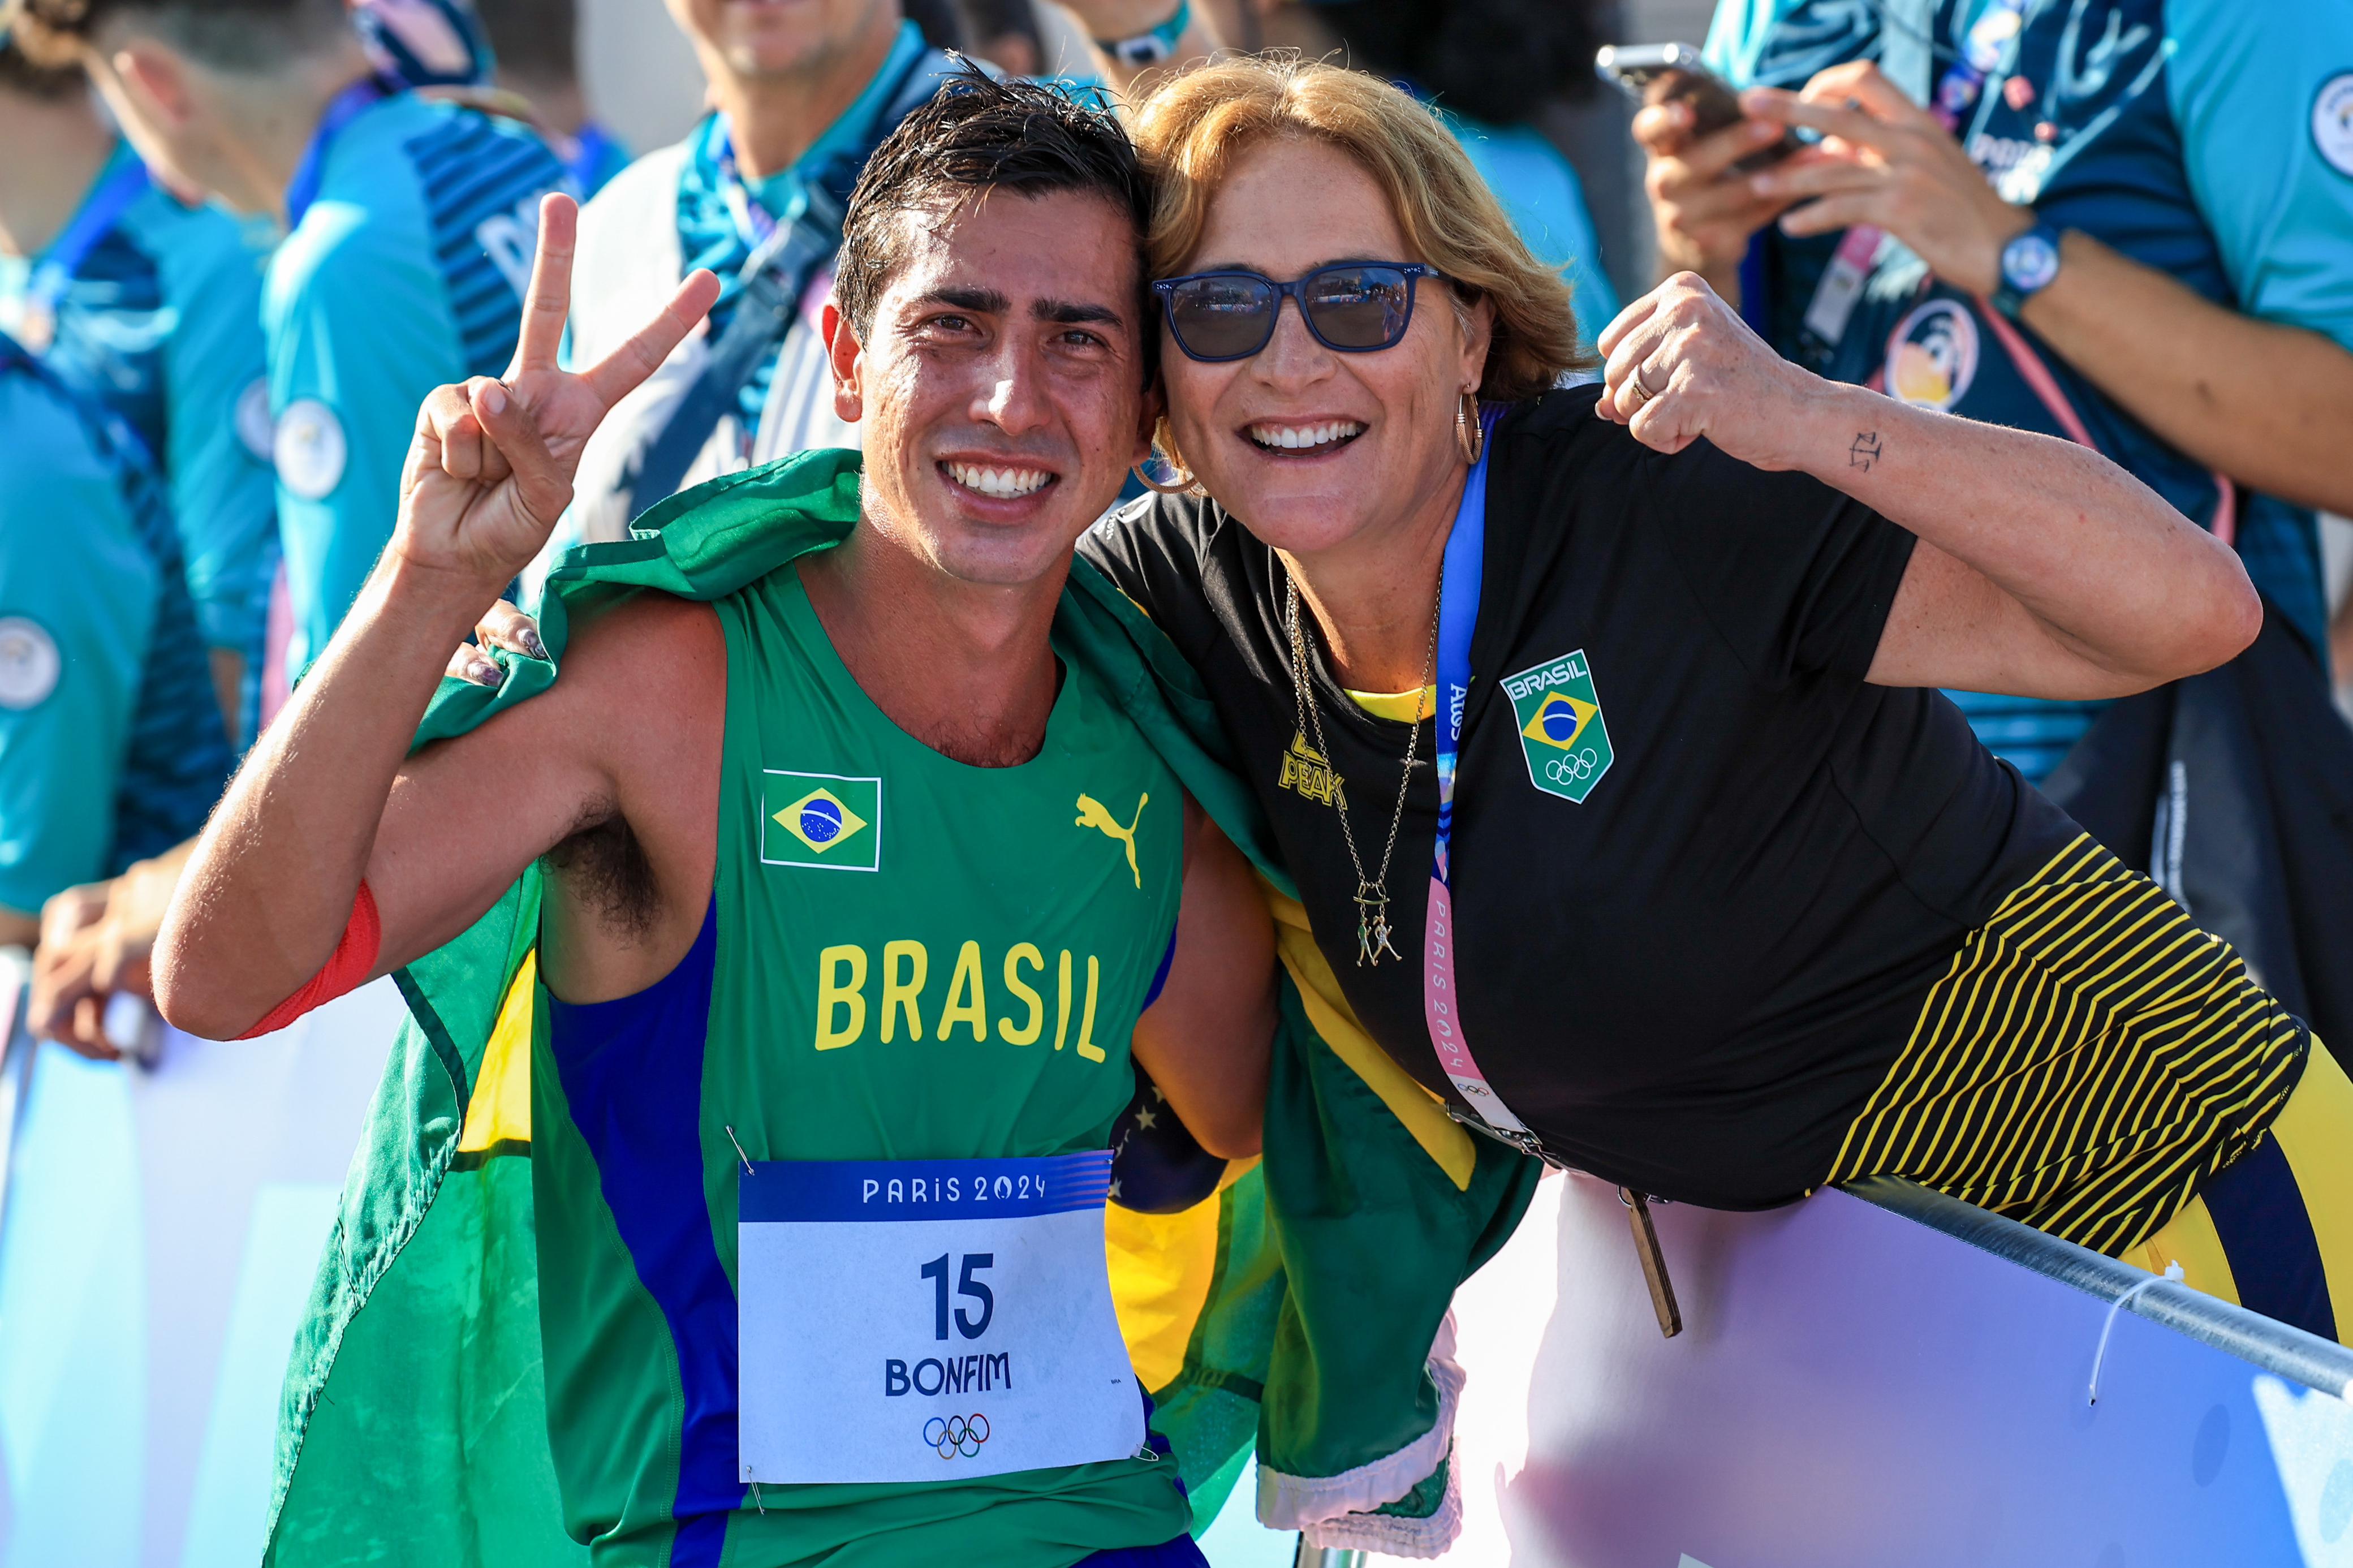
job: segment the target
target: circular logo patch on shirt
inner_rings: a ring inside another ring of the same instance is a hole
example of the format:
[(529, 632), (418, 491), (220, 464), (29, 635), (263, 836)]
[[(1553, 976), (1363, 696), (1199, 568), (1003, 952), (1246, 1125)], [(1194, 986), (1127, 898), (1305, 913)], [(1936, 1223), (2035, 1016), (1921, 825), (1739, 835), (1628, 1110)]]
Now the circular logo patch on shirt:
[(271, 439), (275, 468), (280, 480), (297, 498), (319, 501), (332, 492), (343, 474), (347, 458), (347, 440), (332, 410), (316, 399), (302, 399), (290, 405), (278, 421)]
[(266, 378), (256, 377), (241, 391), (236, 401), (233, 415), (234, 428), (241, 443), (254, 458), (265, 464), (274, 461), (274, 427), (269, 406), (269, 395)]
[(1916, 406), (1947, 411), (1964, 396), (1974, 379), (1979, 353), (1978, 328), (1974, 319), (1960, 303), (1948, 300), (1931, 300), (1912, 310), (1891, 335), (1887, 370), (1887, 390), (1900, 400)]
[(0, 709), (25, 710), (38, 705), (55, 690), (62, 664), (57, 646), (49, 633), (37, 622), (23, 616), (0, 617)]
[(2312, 114), (2312, 132), (2316, 147), (2326, 161), (2341, 174), (2353, 177), (2353, 70), (2340, 73), (2323, 84), (2315, 100)]

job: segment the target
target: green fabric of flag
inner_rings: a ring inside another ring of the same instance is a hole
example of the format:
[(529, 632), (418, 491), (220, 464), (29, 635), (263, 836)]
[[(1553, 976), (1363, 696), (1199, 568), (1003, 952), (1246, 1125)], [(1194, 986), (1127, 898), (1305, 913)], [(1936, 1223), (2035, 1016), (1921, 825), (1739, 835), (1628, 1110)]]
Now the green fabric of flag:
[[(529, 1168), (512, 1148), (459, 1149), (501, 1009), (536, 942), (541, 889), (535, 868), (466, 933), (398, 973), (411, 1016), (396, 1041), (294, 1348), (283, 1395), (266, 1562), (285, 1568), (345, 1563), (520, 1568), (585, 1563), (587, 1551), (566, 1535), (546, 1434)], [(1430, 1353), (1456, 1286), (1505, 1240), (1534, 1191), (1535, 1163), (1483, 1142), (1466, 1171), (1443, 1169), (1376, 1089), (1320, 1036), (1286, 976), (1261, 1165), (1218, 1194), (1216, 1269), (1176, 1376), (1155, 1390), (1155, 1427), (1167, 1436), (1205, 1529), (1256, 1447), (1262, 1509), (1287, 1525), (1336, 1517), (1332, 1542), (1429, 1552), (1452, 1531), (1448, 1386)], [(554, 681), (575, 616), (618, 595), (648, 590), (712, 601), (847, 535), (858, 517), (859, 455), (807, 453), (686, 490), (641, 517), (629, 541), (572, 550), (551, 574), (538, 612), (547, 661), (497, 655), (505, 677), (498, 689), (445, 679), (418, 729), (418, 746), (464, 733)], [(1057, 637), (1099, 677), (1192, 795), (1279, 889), (1293, 890), (1198, 676), (1135, 606), (1081, 560), (1057, 615)]]

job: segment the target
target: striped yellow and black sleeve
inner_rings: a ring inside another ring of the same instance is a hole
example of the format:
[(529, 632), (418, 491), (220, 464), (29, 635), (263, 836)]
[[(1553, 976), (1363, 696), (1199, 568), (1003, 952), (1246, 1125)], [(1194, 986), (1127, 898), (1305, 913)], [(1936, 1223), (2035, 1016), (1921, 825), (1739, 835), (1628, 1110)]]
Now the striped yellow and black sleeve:
[(2116, 1255), (2153, 1236), (2215, 1174), (2256, 1150), (2303, 1076), (2312, 1042), (2306, 1026), (2256, 984), (2231, 946), (2198, 927), (2163, 890), (2084, 834), (2006, 899), (1986, 924), (1968, 934), (1947, 974), (1931, 989), (1905, 1049), (1847, 1132), (1829, 1179), (1833, 1184), (1876, 1173), (1905, 1177), (2100, 1251)]

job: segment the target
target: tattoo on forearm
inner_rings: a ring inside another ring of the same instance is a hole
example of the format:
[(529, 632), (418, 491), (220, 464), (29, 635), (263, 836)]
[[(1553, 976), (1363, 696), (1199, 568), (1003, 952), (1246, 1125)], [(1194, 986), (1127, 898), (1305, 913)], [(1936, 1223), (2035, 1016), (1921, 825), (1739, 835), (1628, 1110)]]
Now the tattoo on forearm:
[(1877, 431), (1859, 432), (1850, 449), (1850, 466), (1868, 472), (1883, 454)]

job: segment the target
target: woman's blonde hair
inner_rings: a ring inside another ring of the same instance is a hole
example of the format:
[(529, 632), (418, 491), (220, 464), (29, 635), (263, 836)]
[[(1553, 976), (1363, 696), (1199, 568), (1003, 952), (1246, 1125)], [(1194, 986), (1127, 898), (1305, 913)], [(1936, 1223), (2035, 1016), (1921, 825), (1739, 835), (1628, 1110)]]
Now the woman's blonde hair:
[(1589, 363), (1579, 352), (1570, 290), (1559, 275), (1535, 259), (1466, 154), (1437, 114), (1400, 89), (1371, 75), (1280, 53), (1231, 58), (1194, 68), (1163, 82), (1136, 106), (1130, 130), (1157, 172), (1158, 185), (1146, 247), (1151, 277), (1172, 275), (1195, 252), (1219, 185), (1238, 157), (1269, 139), (1289, 136), (1320, 141), (1346, 153), (1381, 186), (1409, 245), (1422, 260), (1494, 308), (1493, 335), (1479, 395), (1488, 400), (1514, 402), (1552, 387), (1564, 372)]

